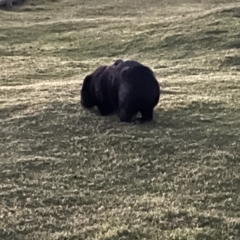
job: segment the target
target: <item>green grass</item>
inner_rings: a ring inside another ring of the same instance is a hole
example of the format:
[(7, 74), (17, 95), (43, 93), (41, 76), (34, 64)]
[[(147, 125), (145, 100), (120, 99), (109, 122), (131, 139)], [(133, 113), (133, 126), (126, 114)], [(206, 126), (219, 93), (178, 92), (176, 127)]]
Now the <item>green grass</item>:
[[(240, 104), (240, 5), (235, 1), (164, 1), (151, 0), (145, 1), (75, 0), (29, 1), (25, 6), (0, 13), (0, 239), (45, 239), (90, 239), (103, 240), (166, 239), (223, 240), (240, 238)], [(163, 89), (160, 101), (155, 110), (154, 121), (146, 124), (132, 124), (120, 123), (117, 116), (101, 117), (94, 111), (84, 110), (79, 103), (79, 92), (83, 78), (101, 64), (109, 64), (118, 58), (129, 58), (139, 60), (153, 69)]]

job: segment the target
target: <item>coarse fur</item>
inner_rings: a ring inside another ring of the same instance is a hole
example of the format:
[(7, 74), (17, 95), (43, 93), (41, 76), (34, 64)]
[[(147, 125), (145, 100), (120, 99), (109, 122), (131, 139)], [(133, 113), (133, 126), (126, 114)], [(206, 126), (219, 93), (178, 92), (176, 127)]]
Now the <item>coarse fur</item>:
[(100, 66), (91, 74), (86, 76), (83, 82), (81, 93), (81, 104), (86, 108), (92, 108), (96, 105), (101, 115), (108, 115), (115, 111), (118, 106), (117, 91), (119, 88), (119, 78), (117, 74), (117, 70), (115, 68), (107, 66)]
[(91, 74), (86, 76), (83, 82), (81, 93), (81, 102), (84, 107), (91, 108), (97, 106), (101, 115), (108, 115), (112, 113), (116, 110), (118, 110), (120, 120), (126, 122), (131, 122), (133, 117), (139, 112), (142, 114), (141, 121), (149, 121), (153, 119), (153, 111), (159, 100), (160, 96), (160, 88), (157, 80), (154, 75), (153, 71), (148, 67), (136, 61), (119, 59), (109, 66), (100, 66)]

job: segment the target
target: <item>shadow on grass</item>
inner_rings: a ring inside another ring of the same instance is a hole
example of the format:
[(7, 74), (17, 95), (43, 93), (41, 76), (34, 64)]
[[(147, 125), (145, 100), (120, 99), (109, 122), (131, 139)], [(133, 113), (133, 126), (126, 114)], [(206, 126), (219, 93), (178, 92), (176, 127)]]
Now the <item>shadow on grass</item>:
[[(229, 118), (236, 117), (236, 110), (227, 109), (221, 102), (209, 102), (211, 103), (193, 101), (190, 105), (175, 109), (169, 109), (156, 108), (154, 114), (154, 121), (142, 124), (130, 123), (120, 123), (117, 115), (115, 114), (109, 116), (103, 117), (99, 115), (97, 110), (91, 110), (83, 109), (79, 104), (60, 102), (51, 103), (50, 107), (39, 114), (20, 116), (18, 118), (6, 119), (10, 113), (20, 111), (28, 107), (24, 105), (19, 105), (9, 108), (6, 107), (1, 110), (2, 125), (6, 127), (11, 125), (16, 127), (16, 131), (12, 132), (13, 136), (31, 136), (28, 131), (33, 132), (40, 136), (44, 133), (52, 134), (55, 139), (57, 139), (58, 135), (65, 135), (65, 139), (70, 134), (73, 136), (78, 136), (80, 129), (84, 130), (84, 134), (88, 133), (92, 134), (97, 133), (103, 133), (102, 131), (114, 130), (117, 126), (117, 132), (120, 133), (122, 127), (125, 131), (127, 128), (136, 130), (145, 133), (145, 130), (155, 130), (166, 129), (174, 131), (175, 130), (182, 130), (183, 134), (187, 133), (183, 130), (191, 128), (194, 131), (199, 131), (201, 127), (203, 132), (210, 128), (213, 130), (227, 125)], [(219, 133), (218, 137), (227, 133), (227, 128)], [(89, 124), (91, 125), (87, 128), (85, 124)], [(191, 135), (195, 139), (196, 135)], [(20, 127), (24, 124), (24, 128)], [(5, 134), (9, 134), (6, 130)], [(186, 138), (190, 138), (188, 134)], [(22, 131), (26, 132), (25, 135)]]
[(15, 231), (8, 231), (4, 229), (1, 229), (0, 227), (0, 239), (8, 240), (12, 239), (17, 240), (22, 240), (24, 239), (23, 236), (20, 236), (15, 233), (13, 232)]
[(25, 110), (29, 107), (26, 105), (21, 104), (17, 105), (8, 107), (2, 107), (0, 110), (0, 119), (8, 118), (9, 117), (16, 112), (18, 112), (22, 110)]
[[(186, 149), (197, 147), (197, 143), (202, 144), (205, 149), (223, 149), (237, 142), (239, 137), (236, 131), (240, 125), (237, 122), (236, 110), (227, 109), (222, 103), (193, 102), (189, 105), (176, 109), (171, 109), (167, 110), (159, 108), (155, 109), (154, 118), (152, 122), (142, 124), (130, 123), (120, 123), (117, 114), (105, 117), (99, 116), (96, 110), (90, 111), (82, 108), (79, 104), (59, 102), (54, 102), (50, 107), (39, 114), (7, 119), (8, 115), (13, 110), (5, 108), (1, 110), (3, 118), (1, 125), (1, 141), (5, 144), (1, 151), (7, 155), (16, 154), (23, 156), (34, 156), (39, 164), (38, 170), (49, 169), (49, 164), (45, 157), (42, 164), (38, 157), (43, 157), (47, 153), (52, 153), (47, 157), (61, 158), (64, 150), (66, 156), (77, 154), (77, 150), (72, 146), (77, 139), (81, 145), (89, 150), (100, 147), (96, 139), (103, 138), (105, 142), (102, 151), (112, 147), (118, 149), (122, 144), (127, 146), (136, 143), (143, 147), (147, 147), (151, 149), (151, 145), (161, 148), (160, 155), (166, 154), (171, 155), (179, 151), (179, 147), (184, 143)], [(25, 108), (25, 106), (20, 105), (13, 108), (14, 112)], [(35, 165), (31, 159), (28, 167), (33, 171)], [(164, 146), (160, 146), (161, 140), (165, 140)], [(149, 141), (149, 145), (144, 143), (144, 138)], [(15, 141), (17, 144), (10, 144)], [(159, 140), (158, 144), (155, 140)], [(28, 161), (24, 161), (26, 165)]]
[[(13, 164), (16, 170), (4, 171), (1, 178), (15, 178), (31, 174), (46, 171), (59, 171), (64, 175), (66, 167), (76, 166), (81, 169), (92, 167), (96, 164), (107, 171), (114, 168), (121, 172), (127, 178), (121, 178), (119, 184), (129, 183), (129, 177), (139, 179), (158, 176), (158, 174), (168, 174), (173, 180), (177, 173), (173, 171), (174, 166), (198, 162), (205, 154), (210, 161), (212, 154), (216, 151), (225, 151), (224, 159), (233, 167), (237, 160), (234, 154), (238, 146), (239, 135), (238, 134), (239, 124), (233, 121), (237, 119), (236, 112), (226, 108), (220, 103), (213, 103), (195, 102), (179, 109), (166, 110), (156, 109), (153, 123), (137, 124), (120, 123), (117, 115), (102, 117), (95, 112), (82, 109), (78, 104), (56, 102), (40, 114), (27, 116), (3, 121), (1, 128), (1, 148), (2, 156), (11, 159), (15, 158), (15, 162), (10, 161), (2, 162), (2, 169), (12, 169)], [(83, 180), (80, 172), (73, 169), (71, 175), (72, 180)], [(101, 184), (97, 184), (95, 189), (102, 189)], [(116, 163), (116, 158), (120, 158), (119, 163)], [(137, 158), (135, 162), (132, 159)]]
[[(1, 173), (0, 180), (4, 186), (0, 195), (5, 206), (12, 207), (16, 204), (24, 209), (60, 207), (59, 212), (54, 215), (56, 219), (60, 219), (70, 217), (76, 207), (82, 207), (89, 215), (94, 214), (95, 210), (108, 203), (110, 199), (114, 199), (115, 204), (123, 204), (121, 197), (135, 196), (142, 196), (146, 194), (154, 194), (160, 196), (164, 194), (175, 195), (186, 193), (192, 189), (192, 194), (197, 194), (198, 189), (202, 189), (205, 193), (203, 200), (195, 199), (187, 204), (199, 204), (198, 209), (208, 209), (209, 202), (213, 201), (216, 209), (222, 209), (222, 202), (229, 198), (229, 191), (235, 197), (239, 189), (238, 181), (222, 184), (234, 178), (232, 174), (224, 178), (221, 174), (237, 164), (235, 157), (239, 151), (238, 135), (239, 123), (235, 122), (237, 112), (227, 108), (221, 103), (193, 102), (189, 105), (176, 109), (156, 109), (153, 123), (135, 124), (120, 123), (117, 116), (101, 117), (94, 112), (85, 110), (77, 103), (55, 102), (47, 109), (38, 114), (9, 119), (5, 118), (0, 124), (1, 129), (0, 144), (1, 158), (6, 160), (0, 162)], [(224, 229), (234, 236), (238, 233), (234, 230), (228, 230), (229, 226), (223, 218), (192, 216), (185, 212), (177, 214), (170, 211), (159, 217), (150, 214), (146, 217), (142, 216), (142, 221), (151, 226), (158, 224), (158, 230), (171, 230), (185, 227), (190, 228), (199, 227), (213, 230), (217, 233), (206, 233), (205, 237), (219, 236), (219, 229)], [(133, 228), (104, 239), (118, 239), (122, 237), (128, 239), (135, 239), (139, 236), (146, 237), (152, 234)], [(228, 158), (213, 158), (216, 151), (226, 152)], [(198, 174), (189, 175), (193, 166), (198, 167)], [(221, 198), (213, 198), (211, 194), (218, 193), (226, 194)], [(238, 205), (229, 205), (228, 211), (235, 211)], [(210, 164), (208, 172), (200, 165)], [(55, 231), (63, 231), (59, 223)], [(211, 168), (211, 161), (219, 167)], [(43, 219), (47, 213), (39, 213)], [(201, 239), (201, 233), (195, 239)], [(27, 199), (34, 199), (34, 204)], [(179, 204), (185, 201), (183, 197)], [(46, 230), (49, 226), (44, 223)], [(152, 209), (148, 206), (147, 212)]]

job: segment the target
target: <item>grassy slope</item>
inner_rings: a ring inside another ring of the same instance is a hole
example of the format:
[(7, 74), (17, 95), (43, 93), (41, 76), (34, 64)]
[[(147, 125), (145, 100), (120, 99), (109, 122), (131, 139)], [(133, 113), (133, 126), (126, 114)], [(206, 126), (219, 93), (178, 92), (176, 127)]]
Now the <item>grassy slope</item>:
[[(239, 172), (240, 146), (239, 142), (240, 130), (239, 115), (240, 85), (239, 80), (240, 54), (240, 5), (216, 1), (201, 3), (168, 4), (158, 0), (134, 1), (128, 6), (128, 0), (119, 1), (75, 0), (44, 1), (33, 1), (14, 12), (0, 12), (0, 230), (0, 239), (193, 239), (240, 239), (240, 185)], [(92, 112), (83, 110), (79, 105), (79, 88), (84, 75), (100, 64), (109, 63), (118, 57), (136, 58), (153, 68), (163, 88), (170, 91), (162, 96), (155, 113), (155, 121), (149, 124), (139, 125), (119, 123), (117, 116), (103, 118)]]

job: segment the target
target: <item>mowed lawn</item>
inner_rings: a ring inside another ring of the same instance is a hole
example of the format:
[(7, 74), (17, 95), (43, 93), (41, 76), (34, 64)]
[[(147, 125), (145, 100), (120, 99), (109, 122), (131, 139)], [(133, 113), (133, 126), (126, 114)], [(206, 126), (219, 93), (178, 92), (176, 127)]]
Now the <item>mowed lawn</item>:
[[(240, 239), (240, 48), (240, 4), (235, 1), (214, 1), (112, 0), (51, 0), (28, 1), (23, 7), (14, 7), (13, 11), (0, 11), (0, 240), (46, 240), (51, 239), (70, 240), (132, 240), (136, 239), (212, 240)], [(154, 70), (163, 91), (158, 105), (155, 110), (153, 122), (142, 124), (120, 123), (117, 115), (102, 117), (95, 111), (84, 110), (79, 103), (79, 93), (83, 78), (101, 64), (110, 64), (118, 58), (131, 58), (142, 62)]]

